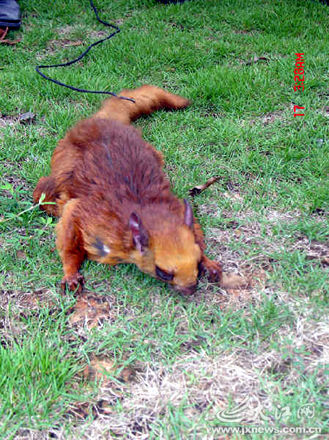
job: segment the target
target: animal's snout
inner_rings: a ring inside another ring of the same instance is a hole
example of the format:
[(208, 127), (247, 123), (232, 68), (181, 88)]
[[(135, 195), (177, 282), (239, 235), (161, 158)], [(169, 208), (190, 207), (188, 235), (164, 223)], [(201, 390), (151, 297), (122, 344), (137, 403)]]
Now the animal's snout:
[(185, 296), (189, 296), (195, 293), (198, 283), (196, 282), (197, 283), (187, 286), (173, 286), (175, 290), (179, 292), (180, 293)]

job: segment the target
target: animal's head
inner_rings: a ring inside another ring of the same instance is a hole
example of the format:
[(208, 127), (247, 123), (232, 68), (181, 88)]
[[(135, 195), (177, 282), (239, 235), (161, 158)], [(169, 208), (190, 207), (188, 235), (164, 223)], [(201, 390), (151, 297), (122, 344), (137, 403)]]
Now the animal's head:
[(132, 213), (129, 220), (129, 225), (132, 235), (133, 244), (135, 249), (132, 260), (142, 271), (149, 274), (162, 281), (166, 282), (176, 290), (186, 295), (192, 294), (196, 290), (198, 275), (198, 268), (202, 255), (201, 249), (195, 240), (192, 209), (188, 202), (184, 200), (185, 207), (184, 218), (177, 222), (177, 219), (167, 218), (158, 219), (159, 224), (145, 226), (140, 218), (136, 213)]

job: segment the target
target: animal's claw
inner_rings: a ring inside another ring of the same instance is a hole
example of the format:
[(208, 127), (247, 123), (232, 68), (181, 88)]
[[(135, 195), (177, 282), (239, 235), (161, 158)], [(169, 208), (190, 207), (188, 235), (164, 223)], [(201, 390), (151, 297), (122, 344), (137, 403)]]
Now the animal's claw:
[(84, 279), (83, 275), (82, 275), (78, 272), (73, 275), (68, 276), (64, 276), (61, 282), (61, 288), (64, 293), (65, 293), (66, 287), (71, 291), (77, 291), (75, 292), (80, 293), (83, 291)]

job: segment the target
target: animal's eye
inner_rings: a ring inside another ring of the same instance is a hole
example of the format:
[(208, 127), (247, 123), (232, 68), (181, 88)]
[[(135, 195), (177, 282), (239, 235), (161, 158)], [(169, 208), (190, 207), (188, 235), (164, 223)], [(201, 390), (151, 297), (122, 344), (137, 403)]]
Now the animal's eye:
[(163, 270), (156, 266), (156, 275), (161, 279), (165, 281), (170, 281), (174, 278), (174, 274), (173, 273), (169, 273)]

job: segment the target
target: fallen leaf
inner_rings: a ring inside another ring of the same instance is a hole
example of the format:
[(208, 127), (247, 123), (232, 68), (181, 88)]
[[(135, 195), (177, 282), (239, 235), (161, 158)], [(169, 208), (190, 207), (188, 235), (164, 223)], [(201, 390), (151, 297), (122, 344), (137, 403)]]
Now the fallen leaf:
[(105, 319), (108, 319), (110, 316), (110, 306), (104, 297), (100, 297), (99, 295), (94, 295), (89, 292), (86, 292), (78, 296), (77, 301), (75, 305), (70, 311), (72, 312), (69, 318), (69, 323), (72, 325), (86, 325), (88, 329), (94, 328)]
[(202, 192), (211, 185), (220, 179), (220, 176), (214, 176), (209, 179), (202, 185), (196, 186), (189, 190), (189, 194), (193, 197), (196, 195), (200, 194)]

